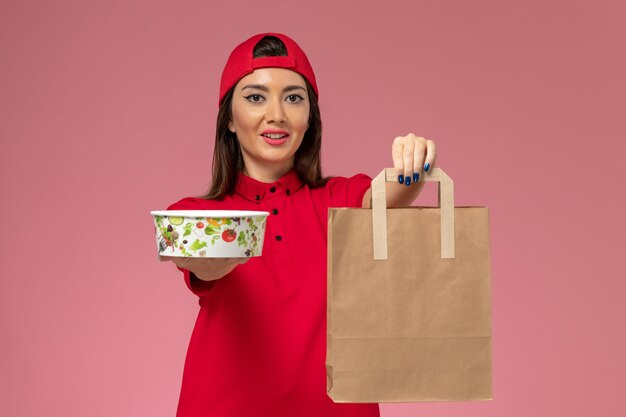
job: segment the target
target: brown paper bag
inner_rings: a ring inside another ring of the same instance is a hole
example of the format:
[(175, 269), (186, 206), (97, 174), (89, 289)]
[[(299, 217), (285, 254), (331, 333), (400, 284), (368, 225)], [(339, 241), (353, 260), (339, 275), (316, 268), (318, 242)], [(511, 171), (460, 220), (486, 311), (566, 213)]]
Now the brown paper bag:
[(441, 170), (436, 168), (425, 174), (425, 181), (439, 181), (439, 207), (385, 208), (385, 181), (396, 181), (394, 170), (386, 169), (372, 181), (372, 209), (329, 209), (328, 242), (328, 284), (327, 393), (336, 402), (410, 402), (486, 400), (492, 397), (490, 254), (488, 209), (484, 207), (454, 207), (453, 181)]

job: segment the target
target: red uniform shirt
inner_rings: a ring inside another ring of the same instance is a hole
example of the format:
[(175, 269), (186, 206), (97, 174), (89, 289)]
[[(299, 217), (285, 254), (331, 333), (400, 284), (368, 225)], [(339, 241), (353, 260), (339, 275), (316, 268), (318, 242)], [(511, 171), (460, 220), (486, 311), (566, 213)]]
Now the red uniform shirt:
[(204, 282), (184, 271), (186, 285), (199, 297), (200, 309), (188, 349), (177, 417), (309, 417), (379, 417), (378, 405), (334, 403), (326, 394), (325, 356), (326, 352), (327, 218), (329, 207), (359, 207), (372, 179), (362, 173), (350, 178), (337, 177), (330, 179), (324, 187), (312, 189), (300, 181), (294, 170), (273, 183), (263, 183), (241, 174), (235, 192), (219, 201), (194, 198), (186, 198), (170, 206), (168, 210), (260, 210), (270, 212), (267, 222), (262, 255), (236, 267), (230, 274), (216, 281)]

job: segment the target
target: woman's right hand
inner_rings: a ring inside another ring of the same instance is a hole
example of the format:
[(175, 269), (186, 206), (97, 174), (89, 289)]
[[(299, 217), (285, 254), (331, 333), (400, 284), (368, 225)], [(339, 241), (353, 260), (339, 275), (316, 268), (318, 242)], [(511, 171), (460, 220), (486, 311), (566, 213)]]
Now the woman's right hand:
[(204, 258), (182, 257), (178, 257), (160, 256), (159, 260), (164, 261), (172, 261), (177, 267), (189, 270), (191, 272), (198, 278), (204, 281), (210, 281), (219, 279), (231, 272), (237, 265), (246, 263), (251, 258)]

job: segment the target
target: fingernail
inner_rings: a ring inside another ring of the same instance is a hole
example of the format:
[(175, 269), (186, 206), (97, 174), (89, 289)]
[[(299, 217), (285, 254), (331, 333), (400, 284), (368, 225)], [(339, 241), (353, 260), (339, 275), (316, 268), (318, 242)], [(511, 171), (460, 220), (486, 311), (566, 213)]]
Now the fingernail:
[(399, 183), (402, 184), (404, 183), (404, 177), (403, 175), (399, 175), (398, 178)]
[(418, 182), (419, 178), (419, 173), (414, 173), (413, 176), (413, 180), (414, 184), (416, 182)]
[(430, 165), (430, 163), (426, 163), (424, 169), (425, 171), (429, 171)]
[(406, 176), (405, 183), (406, 186), (409, 186), (411, 184), (411, 180), (410, 176)]

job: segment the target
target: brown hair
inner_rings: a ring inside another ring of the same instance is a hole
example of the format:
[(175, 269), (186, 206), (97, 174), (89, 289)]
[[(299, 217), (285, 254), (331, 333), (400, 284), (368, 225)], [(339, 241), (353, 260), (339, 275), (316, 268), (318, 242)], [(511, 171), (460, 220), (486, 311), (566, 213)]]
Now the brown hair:
[[(235, 134), (228, 129), (228, 124), (232, 117), (231, 107), (234, 87), (225, 94), (218, 111), (216, 129), (216, 136), (213, 160), (213, 170), (212, 183), (207, 194), (201, 197), (208, 199), (221, 199), (225, 196), (233, 193), (237, 182), (239, 173), (243, 170), (244, 164), (239, 143)], [(330, 179), (322, 177), (320, 157), (322, 129), (322, 125), (317, 96), (309, 82), (305, 79), (310, 104), (309, 119), (309, 127), (305, 133), (303, 140), (295, 155), (294, 168), (301, 181), (312, 188), (323, 186)], [(273, 36), (265, 36), (256, 45), (253, 53), (255, 58), (271, 56), (287, 56), (287, 49), (281, 40)]]

